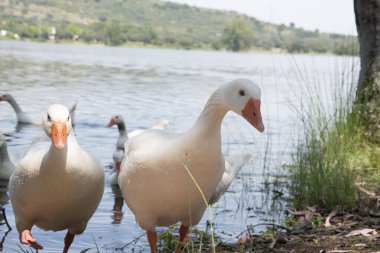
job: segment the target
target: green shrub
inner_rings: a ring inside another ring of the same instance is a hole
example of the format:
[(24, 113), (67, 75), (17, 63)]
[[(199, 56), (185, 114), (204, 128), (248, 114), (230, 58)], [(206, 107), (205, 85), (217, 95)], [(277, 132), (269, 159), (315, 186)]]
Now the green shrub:
[[(329, 106), (323, 106), (319, 97), (310, 100), (309, 108), (312, 108), (307, 112), (303, 111), (300, 115), (304, 115), (302, 119), (304, 131), (294, 156), (296, 166), (291, 170), (290, 177), (290, 191), (294, 198), (294, 204), (296, 208), (303, 208), (309, 205), (317, 205), (322, 208), (330, 209), (340, 204), (344, 209), (349, 209), (354, 206), (356, 199), (356, 189), (355, 185), (356, 173), (352, 165), (355, 159), (355, 155), (361, 144), (364, 136), (361, 129), (362, 117), (360, 110), (353, 106), (354, 94), (354, 79), (350, 84), (347, 80), (343, 80), (341, 86), (337, 89)], [(331, 113), (328, 108), (333, 108)]]

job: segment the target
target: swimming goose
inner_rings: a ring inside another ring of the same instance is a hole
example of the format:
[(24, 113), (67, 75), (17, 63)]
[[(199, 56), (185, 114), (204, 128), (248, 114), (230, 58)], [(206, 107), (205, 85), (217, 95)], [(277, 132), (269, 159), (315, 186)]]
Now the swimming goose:
[[(40, 125), (42, 124), (42, 120), (34, 119), (30, 116), (27, 113), (23, 112), (21, 108), (11, 94), (4, 94), (0, 96), (0, 101), (6, 101), (11, 105), (14, 110), (16, 114), (17, 119), (17, 123), (22, 124), (29, 124)], [(76, 106), (76, 102), (70, 109), (70, 116), (71, 114), (73, 125), (74, 123), (74, 119)]]
[[(261, 116), (260, 108), (261, 104), (260, 100), (261, 94), (260, 88), (251, 81), (244, 79), (239, 79), (221, 86), (212, 94), (193, 127), (183, 134), (178, 134), (155, 130), (146, 130), (137, 136), (129, 140), (125, 157), (122, 163), (119, 179), (119, 185), (126, 203), (133, 213), (140, 227), (147, 231), (148, 240), (152, 252), (157, 252), (156, 246), (157, 238), (155, 226), (169, 226), (181, 221), (179, 244), (175, 252), (181, 251), (181, 245), (191, 225), (196, 225), (200, 220), (206, 208), (206, 204), (214, 192), (225, 170), (224, 158), (221, 152), (221, 123), (227, 112), (231, 110), (244, 118), (260, 132), (265, 131)], [(197, 186), (201, 189), (205, 198), (204, 200)], [(196, 185), (192, 178), (196, 181)]]
[[(162, 119), (157, 123), (157, 124), (151, 127), (151, 129), (158, 129), (162, 130), (166, 129), (170, 122), (168, 120)], [(142, 132), (146, 130), (147, 129), (137, 129), (129, 133), (128, 134), (128, 138), (130, 138), (134, 137), (138, 135)]]
[[(108, 125), (106, 126), (108, 127), (112, 127), (113, 125), (117, 125), (119, 133), (119, 136), (116, 145), (116, 149), (118, 149), (125, 150), (124, 145), (128, 138), (132, 138), (132, 137), (136, 136), (146, 129), (138, 129), (128, 133), (127, 132), (124, 119), (121, 115), (115, 115), (110, 118)], [(158, 123), (151, 128), (152, 129), (166, 129), (169, 123), (170, 122), (164, 119), (161, 119)]]
[(212, 205), (216, 203), (220, 198), (228, 189), (236, 177), (238, 173), (241, 169), (252, 156), (250, 153), (237, 153), (229, 156), (225, 156), (225, 170), (222, 177), (216, 189), (211, 197), (208, 204)]
[[(113, 171), (109, 174), (108, 179), (111, 185), (118, 185), (118, 177), (120, 170), (120, 166), (122, 161), (124, 157), (125, 149), (125, 144), (128, 139), (138, 135), (145, 129), (138, 129), (128, 133), (127, 132), (124, 120), (121, 115), (115, 115), (111, 117), (111, 118), (107, 126), (112, 127), (113, 125), (117, 125), (119, 133), (119, 136), (116, 145), (116, 149), (113, 154), (114, 167)], [(150, 129), (166, 129), (169, 123), (170, 122), (164, 119), (162, 119)]]
[(112, 116), (107, 126), (108, 127), (112, 127), (113, 125), (117, 125), (119, 133), (119, 136), (116, 145), (116, 150), (118, 150), (119, 149), (124, 151), (125, 150), (124, 145), (128, 138), (128, 135), (123, 117), (120, 115), (116, 115)]
[(10, 177), (14, 169), (14, 166), (9, 157), (7, 149), (7, 145), (6, 140), (4, 135), (0, 133), (0, 179), (3, 180), (9, 180)]
[(81, 234), (85, 229), (90, 218), (98, 206), (104, 191), (104, 173), (99, 161), (81, 148), (77, 142), (68, 109), (62, 105), (55, 104), (49, 107), (43, 121), (43, 128), (51, 140), (47, 142), (38, 142), (31, 147), (22, 159), (11, 176), (9, 188), (10, 197), (15, 217), (16, 226), (20, 236), (20, 242), (29, 245), (37, 250), (43, 248), (30, 233), (34, 224), (44, 230), (58, 231), (68, 229), (64, 242), (64, 248), (63, 252), (67, 252), (76, 234)]

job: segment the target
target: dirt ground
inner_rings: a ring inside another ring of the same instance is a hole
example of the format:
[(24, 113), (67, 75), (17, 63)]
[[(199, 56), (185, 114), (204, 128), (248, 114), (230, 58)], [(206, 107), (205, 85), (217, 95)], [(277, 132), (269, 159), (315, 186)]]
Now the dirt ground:
[(344, 253), (363, 252), (380, 253), (380, 198), (377, 196), (368, 199), (360, 204), (360, 208), (351, 213), (341, 212), (339, 207), (334, 208), (331, 212), (318, 212), (315, 207), (302, 211), (294, 211), (289, 210), (289, 216), (294, 222), (293, 226), (273, 226), (273, 231), (264, 235), (254, 235), (249, 228), (240, 235), (236, 244), (229, 244), (219, 243), (217, 247), (217, 252), (256, 252), (313, 253)]
[(317, 233), (307, 233), (300, 235), (278, 235), (255, 238), (254, 237), (248, 242), (242, 245), (227, 245), (219, 244), (217, 248), (217, 252), (259, 252), (257, 253), (265, 252), (302, 253), (315, 253), (334, 252), (338, 253), (353, 252), (376, 252), (380, 253), (380, 238), (368, 238), (364, 236), (346, 237), (342, 234), (333, 232), (331, 229), (330, 231), (334, 233), (327, 235), (321, 235)]

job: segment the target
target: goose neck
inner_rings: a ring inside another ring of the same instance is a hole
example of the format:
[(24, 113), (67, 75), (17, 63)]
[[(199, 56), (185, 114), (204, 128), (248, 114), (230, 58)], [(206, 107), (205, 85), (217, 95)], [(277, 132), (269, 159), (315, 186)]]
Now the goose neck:
[(200, 115), (199, 116), (196, 122), (195, 127), (197, 128), (201, 128), (206, 130), (215, 130), (215, 129), (220, 131), (221, 125), (222, 122), (224, 117), (228, 111), (228, 109), (223, 102), (223, 100), (219, 92), (217, 90), (209, 99)]
[(126, 127), (124, 122), (122, 121), (123, 122), (118, 122), (117, 125), (120, 135), (121, 134), (126, 132)]
[(8, 154), (6, 145), (5, 142), (2, 146), (1, 144), (0, 151), (0, 161), (5, 161), (9, 160), (9, 154)]
[(21, 108), (20, 107), (16, 101), (13, 97), (10, 97), (8, 101), (9, 103), (12, 107), (16, 113), (18, 113), (22, 112)]

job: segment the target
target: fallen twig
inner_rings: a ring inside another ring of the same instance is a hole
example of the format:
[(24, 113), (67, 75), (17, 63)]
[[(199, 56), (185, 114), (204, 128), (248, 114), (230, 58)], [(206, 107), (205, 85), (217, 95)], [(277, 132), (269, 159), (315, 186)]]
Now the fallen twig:
[(117, 248), (114, 249), (116, 250), (124, 250), (124, 248), (125, 248), (131, 244), (137, 241), (143, 236), (146, 234), (145, 232), (143, 233), (134, 239), (130, 242), (121, 247)]
[(337, 215), (337, 214), (340, 210), (340, 206), (339, 205), (335, 207), (326, 218), (324, 225), (325, 227), (329, 227), (331, 226), (330, 221), (331, 218)]
[(246, 232), (248, 232), (251, 236), (251, 231), (253, 227), (262, 226), (269, 226), (276, 227), (281, 229), (286, 230), (287, 234), (291, 234), (292, 230), (283, 226), (272, 223), (258, 223), (260, 224), (250, 225), (249, 225), (247, 229), (242, 231), (241, 233), (236, 236), (236, 238), (240, 237), (242, 235)]
[(363, 184), (359, 183), (355, 183), (355, 185), (359, 191), (371, 197), (376, 197), (376, 193), (372, 192), (369, 191), (361, 186)]

